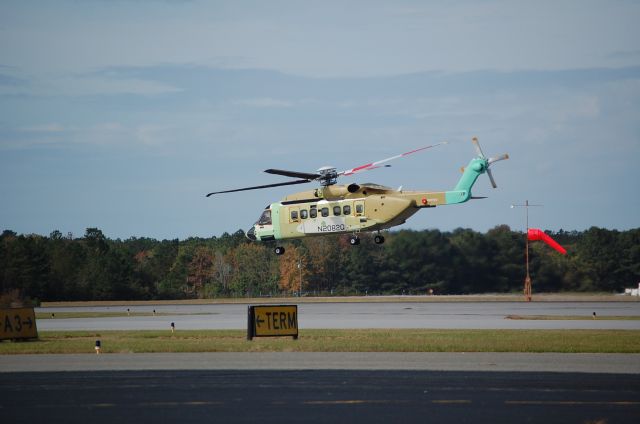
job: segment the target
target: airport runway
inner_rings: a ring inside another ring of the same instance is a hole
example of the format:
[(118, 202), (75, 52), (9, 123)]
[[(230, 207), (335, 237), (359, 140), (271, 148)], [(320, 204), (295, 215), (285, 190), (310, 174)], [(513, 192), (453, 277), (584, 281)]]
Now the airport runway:
[[(640, 330), (640, 320), (605, 320), (601, 319), (573, 320), (521, 320), (505, 319), (511, 315), (539, 315), (592, 317), (595, 311), (596, 317), (615, 316), (640, 316), (640, 302), (480, 302), (428, 303), (402, 302), (372, 303), (299, 303), (299, 325), (301, 329), (390, 328), (475, 329), (609, 329)], [(178, 329), (247, 329), (247, 304), (213, 304), (208, 305), (172, 305), (113, 307), (39, 308), (35, 311), (48, 314), (65, 311), (86, 312), (126, 312), (127, 308), (134, 312), (151, 312), (155, 309), (159, 316), (129, 316), (100, 318), (56, 319), (38, 320), (39, 330), (143, 330), (166, 329), (173, 321)]]
[(63, 423), (223, 423), (246, 422), (275, 423), (293, 422), (300, 423), (423, 423), (427, 422), (484, 423), (540, 422), (551, 423), (636, 423), (640, 414), (640, 381), (636, 375), (569, 373), (550, 373), (422, 371), (301, 370), (277, 371), (208, 370), (204, 371), (121, 371), (34, 373), (12, 373), (0, 375), (0, 414), (7, 423), (59, 422)]
[[(275, 353), (106, 354), (66, 355), (0, 355), (0, 415), (8, 422), (57, 422), (74, 423), (207, 422), (322, 423), (455, 422), (636, 423), (640, 414), (640, 355), (601, 354), (423, 353)], [(397, 328), (640, 329), (640, 320), (560, 320), (542, 321), (505, 319), (510, 315), (597, 316), (640, 316), (640, 302), (562, 302), (536, 303), (512, 302), (408, 303), (343, 303), (299, 304), (300, 328)], [(128, 307), (133, 312), (156, 312), (164, 315), (38, 320), (39, 330), (90, 330), (165, 329), (174, 321), (178, 329), (246, 329), (247, 305), (168, 305)], [(126, 307), (94, 308), (39, 308), (37, 312), (126, 312)]]

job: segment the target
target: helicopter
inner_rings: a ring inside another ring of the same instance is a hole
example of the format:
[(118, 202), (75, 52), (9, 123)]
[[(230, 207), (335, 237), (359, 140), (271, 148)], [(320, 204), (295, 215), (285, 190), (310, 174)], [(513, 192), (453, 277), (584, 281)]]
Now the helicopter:
[[(281, 201), (272, 203), (265, 208), (258, 220), (246, 233), (246, 237), (253, 241), (274, 241), (332, 234), (350, 234), (349, 243), (353, 246), (360, 244), (359, 232), (378, 232), (374, 237), (375, 244), (382, 244), (386, 240), (380, 231), (405, 223), (407, 219), (422, 209), (465, 202), (473, 198), (470, 190), (480, 175), (486, 173), (493, 188), (498, 188), (490, 169), (493, 163), (510, 158), (508, 154), (487, 158), (484, 154), (476, 136), (472, 140), (477, 154), (463, 170), (463, 174), (454, 188), (448, 191), (405, 191), (401, 188), (394, 189), (373, 183), (340, 185), (336, 183), (339, 177), (352, 175), (366, 171), (390, 166), (387, 162), (414, 154), (447, 143), (443, 142), (419, 148), (375, 162), (340, 172), (334, 167), (325, 166), (312, 173), (299, 172), (277, 169), (268, 169), (264, 172), (298, 179), (283, 182), (208, 193), (206, 197), (219, 194), (317, 182), (320, 186), (314, 189), (287, 195)], [(279, 256), (285, 253), (285, 247), (275, 246), (274, 253)]]

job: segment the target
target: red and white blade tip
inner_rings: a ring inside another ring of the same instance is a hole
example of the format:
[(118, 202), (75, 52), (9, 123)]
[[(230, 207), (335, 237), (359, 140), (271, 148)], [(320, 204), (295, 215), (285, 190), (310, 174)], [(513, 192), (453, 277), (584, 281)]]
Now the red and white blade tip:
[(449, 143), (445, 141), (439, 143), (427, 146), (422, 147), (394, 156), (378, 161), (359, 166), (351, 169), (340, 172), (339, 175), (352, 175), (359, 172), (369, 170), (380, 168), (382, 164), (392, 160), (400, 158), (428, 149), (438, 146), (439, 145), (445, 144)]

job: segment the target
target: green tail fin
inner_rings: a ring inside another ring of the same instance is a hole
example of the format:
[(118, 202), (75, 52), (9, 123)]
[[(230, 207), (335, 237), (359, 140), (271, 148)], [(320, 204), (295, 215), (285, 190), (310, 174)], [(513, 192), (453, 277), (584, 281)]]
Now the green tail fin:
[(446, 199), (446, 204), (451, 204), (462, 203), (467, 201), (472, 197), (471, 190), (479, 176), (486, 172), (488, 165), (488, 160), (479, 157), (471, 160), (467, 167), (465, 168), (462, 176), (452, 191), (448, 191), (445, 193)]

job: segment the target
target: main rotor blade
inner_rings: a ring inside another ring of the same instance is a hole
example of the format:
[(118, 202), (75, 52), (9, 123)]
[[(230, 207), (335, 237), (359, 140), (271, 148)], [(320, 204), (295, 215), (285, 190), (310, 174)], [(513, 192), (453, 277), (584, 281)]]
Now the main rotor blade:
[(279, 183), (264, 185), (248, 187), (236, 189), (221, 191), (208, 193), (205, 197), (209, 197), (212, 195), (218, 194), (235, 192), (252, 190), (259, 189), (269, 188), (274, 187), (291, 185), (307, 183), (311, 180), (299, 180)]
[[(351, 169), (340, 172), (338, 175), (345, 175), (349, 176), (359, 172), (375, 169), (383, 167), (382, 163), (383, 164), (389, 161), (400, 158), (428, 149), (444, 144), (449, 143), (445, 141), (432, 145), (426, 146), (404, 153), (397, 155), (378, 161), (359, 166)], [(391, 165), (383, 165), (387, 167)]]
[(291, 171), (275, 169), (268, 169), (263, 172), (296, 178), (303, 178), (309, 180), (314, 180), (320, 177), (319, 174), (299, 172), (295, 171)]
[(477, 153), (481, 158), (485, 158), (486, 157), (483, 152), (479, 144), (477, 137), (473, 137), (472, 139), (472, 143), (473, 143)]

